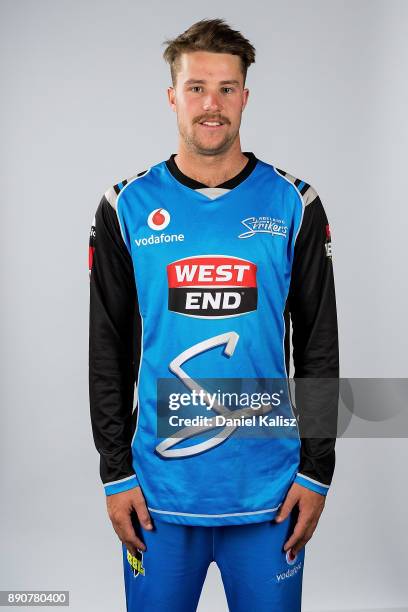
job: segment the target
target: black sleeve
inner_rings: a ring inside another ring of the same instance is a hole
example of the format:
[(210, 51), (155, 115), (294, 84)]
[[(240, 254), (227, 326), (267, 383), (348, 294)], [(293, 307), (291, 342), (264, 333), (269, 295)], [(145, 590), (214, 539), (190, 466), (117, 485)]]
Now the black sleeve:
[[(335, 450), (338, 404), (339, 361), (338, 330), (330, 229), (327, 217), (319, 195), (305, 206), (302, 222), (295, 244), (291, 281), (287, 303), (293, 327), (292, 339), (293, 349), (294, 375), (296, 387), (296, 407), (299, 417), (299, 426), (301, 438), (301, 453), (300, 464), (296, 482), (323, 494), (327, 493), (334, 472), (335, 462)], [(321, 379), (314, 382), (298, 379)], [(330, 432), (327, 438), (323, 432)]]
[(100, 456), (100, 474), (107, 496), (139, 485), (132, 466), (131, 441), (134, 433), (137, 410), (133, 408), (136, 374), (139, 365), (141, 326), (132, 260), (121, 233), (116, 212), (104, 195), (96, 211), (90, 234), (89, 253), (90, 308), (89, 315), (89, 388), (90, 412), (94, 442)]

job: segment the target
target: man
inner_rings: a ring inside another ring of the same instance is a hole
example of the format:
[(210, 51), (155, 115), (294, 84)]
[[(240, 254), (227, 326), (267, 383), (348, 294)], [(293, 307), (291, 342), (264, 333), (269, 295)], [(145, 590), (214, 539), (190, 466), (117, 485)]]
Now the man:
[[(319, 196), (310, 184), (241, 150), (239, 128), (249, 92), (245, 85), (247, 67), (255, 61), (255, 48), (221, 19), (201, 20), (167, 45), (164, 55), (171, 67), (172, 87), (168, 87), (168, 100), (177, 117), (179, 136), (177, 154), (113, 186), (103, 195), (92, 224), (90, 242), (90, 327), (89, 370), (91, 418), (109, 516), (122, 545), (127, 610), (195, 611), (210, 561), (215, 561), (220, 569), (230, 611), (246, 610), (292, 612), (300, 610), (305, 544), (311, 538), (323, 509), (335, 466), (334, 438), (287, 436), (239, 435), (240, 427), (226, 425), (215, 431), (214, 422), (195, 429), (177, 418), (193, 413), (187, 408), (164, 407), (160, 400), (176, 388), (199, 395), (212, 385), (235, 380), (241, 389), (250, 381), (287, 380), (289, 368), (289, 327), (292, 319), (295, 378), (335, 378), (339, 375), (336, 307), (328, 221)], [(207, 399), (194, 413), (213, 417), (232, 414), (223, 402), (213, 403), (210, 411)], [(158, 431), (170, 413), (178, 428)]]

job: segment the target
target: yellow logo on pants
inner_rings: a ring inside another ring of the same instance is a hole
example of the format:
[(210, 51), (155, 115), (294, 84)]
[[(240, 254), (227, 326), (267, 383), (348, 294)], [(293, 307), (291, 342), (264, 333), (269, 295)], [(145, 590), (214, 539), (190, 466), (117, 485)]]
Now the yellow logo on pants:
[(136, 578), (139, 574), (145, 575), (145, 569), (143, 566), (143, 554), (142, 552), (138, 550), (137, 552), (137, 556), (133, 556), (128, 550), (127, 553), (127, 559), (130, 565), (133, 570), (133, 574)]

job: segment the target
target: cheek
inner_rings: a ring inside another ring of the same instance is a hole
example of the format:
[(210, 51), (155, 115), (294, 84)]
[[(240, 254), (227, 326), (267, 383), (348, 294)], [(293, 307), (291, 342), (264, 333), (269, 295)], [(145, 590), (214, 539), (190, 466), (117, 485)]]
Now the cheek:
[(242, 111), (242, 104), (240, 100), (225, 100), (223, 104), (223, 112), (229, 119), (232, 124), (235, 124), (239, 122)]
[(243, 100), (239, 99), (238, 100), (234, 100), (231, 104), (230, 110), (233, 117), (237, 120), (239, 120), (239, 118), (242, 113)]
[(191, 120), (200, 115), (202, 111), (201, 110), (199, 105), (196, 100), (190, 100), (182, 99), (178, 104), (179, 113), (183, 122), (191, 122)]

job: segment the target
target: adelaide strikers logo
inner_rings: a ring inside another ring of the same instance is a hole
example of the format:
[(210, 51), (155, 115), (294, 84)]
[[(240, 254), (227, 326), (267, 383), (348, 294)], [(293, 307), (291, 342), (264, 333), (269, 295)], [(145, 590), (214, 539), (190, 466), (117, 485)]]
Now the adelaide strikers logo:
[(274, 236), (282, 236), (283, 238), (287, 238), (288, 232), (288, 227), (284, 219), (267, 216), (262, 216), (256, 217), (252, 216), (240, 221), (246, 227), (248, 231), (241, 233), (237, 238), (244, 239), (249, 238), (258, 233), (265, 233)]
[(168, 211), (163, 208), (159, 208), (152, 211), (149, 215), (147, 221), (149, 227), (154, 230), (159, 231), (165, 229), (169, 225), (170, 221), (170, 215)]

